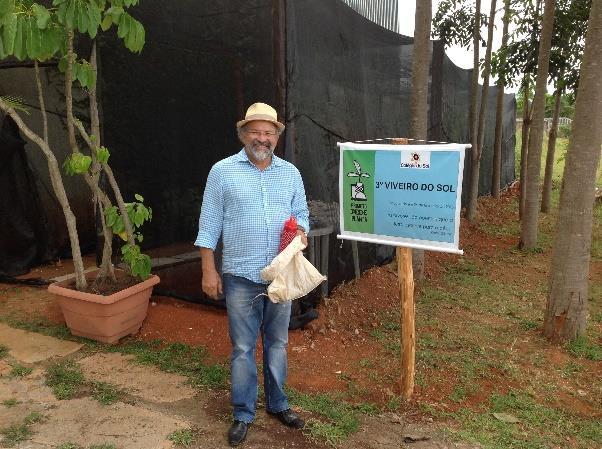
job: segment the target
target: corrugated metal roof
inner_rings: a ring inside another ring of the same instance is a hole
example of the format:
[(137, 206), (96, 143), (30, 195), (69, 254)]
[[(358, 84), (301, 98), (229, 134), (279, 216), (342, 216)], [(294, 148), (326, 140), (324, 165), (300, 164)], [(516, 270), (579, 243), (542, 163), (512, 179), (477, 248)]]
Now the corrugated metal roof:
[(341, 0), (346, 4), (363, 16), (383, 27), (395, 32), (399, 32), (398, 19), (398, 0)]

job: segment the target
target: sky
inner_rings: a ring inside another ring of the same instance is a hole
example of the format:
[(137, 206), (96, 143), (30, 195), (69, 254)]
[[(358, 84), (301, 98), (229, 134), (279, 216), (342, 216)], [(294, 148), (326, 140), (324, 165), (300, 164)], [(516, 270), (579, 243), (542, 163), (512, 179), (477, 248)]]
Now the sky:
[[(413, 36), (414, 30), (415, 0), (399, 0), (399, 19), (400, 33), (409, 36)], [(467, 49), (456, 46), (446, 48), (446, 53), (451, 60), (459, 67), (470, 69), (473, 65), (473, 55), (472, 48)], [(492, 51), (496, 51), (501, 45), (503, 2), (498, 0), (496, 6), (498, 10), (496, 14)], [(491, 4), (489, 0), (481, 0), (481, 12), (488, 15)], [(432, 0), (432, 14), (435, 15), (441, 0)], [(486, 48), (480, 48), (480, 57), (483, 57)], [(490, 79), (490, 85), (495, 84), (495, 79)], [(505, 90), (512, 92), (516, 92), (511, 88)], [(481, 77), (480, 83), (484, 82)], [(482, 32), (486, 33), (485, 28)]]

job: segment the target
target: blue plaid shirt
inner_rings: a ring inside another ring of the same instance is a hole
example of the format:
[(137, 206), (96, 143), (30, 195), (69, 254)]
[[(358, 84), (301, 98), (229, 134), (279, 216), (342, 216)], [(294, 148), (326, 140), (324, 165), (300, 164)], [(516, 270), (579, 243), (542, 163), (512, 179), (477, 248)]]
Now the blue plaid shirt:
[(199, 232), (194, 245), (215, 250), (219, 237), (223, 236), (222, 272), (246, 278), (257, 283), (266, 283), (260, 277), (260, 271), (271, 262), (278, 252), (280, 234), (286, 220), (292, 215), (297, 219), (297, 224), (309, 232), (309, 213), (302, 179), (297, 167), (273, 154), (270, 165), (262, 172), (249, 160), (243, 148), (240, 152), (216, 163), (210, 171), (205, 188), (199, 223)]

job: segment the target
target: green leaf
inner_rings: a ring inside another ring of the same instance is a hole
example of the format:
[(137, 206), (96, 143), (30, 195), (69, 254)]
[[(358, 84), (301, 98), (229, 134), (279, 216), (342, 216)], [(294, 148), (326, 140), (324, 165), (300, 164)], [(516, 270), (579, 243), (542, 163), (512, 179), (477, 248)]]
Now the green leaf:
[(95, 75), (93, 71), (92, 67), (86, 60), (80, 63), (74, 64), (74, 69), (77, 64), (77, 74), (74, 73), (74, 79), (77, 79), (82, 87), (87, 88), (92, 88), (95, 82)]
[(27, 19), (26, 24), (27, 35), (26, 36), (26, 43), (27, 53), (30, 59), (38, 59), (41, 55), (42, 41), (41, 43), (42, 34), (39, 28), (37, 27), (34, 19), (30, 17)]
[[(145, 32), (142, 24), (128, 14), (124, 13), (123, 18), (124, 19), (122, 35), (118, 32), (118, 36), (124, 39), (125, 46), (132, 52), (137, 53), (141, 51), (145, 40)], [(120, 29), (121, 27), (121, 20), (120, 22)]]
[(107, 31), (111, 26), (113, 22), (113, 16), (109, 14), (105, 14), (104, 19), (103, 19), (101, 24), (101, 28), (103, 31)]
[(144, 200), (144, 199), (141, 195), (136, 193), (134, 196), (137, 201), (143, 202)]
[(67, 2), (63, 0), (60, 4), (56, 3), (59, 5), (57, 12), (57, 16), (59, 21), (63, 26), (66, 22), (66, 16), (68, 7), (68, 3)]
[(123, 232), (124, 232), (125, 228), (123, 220), (121, 216), (117, 216), (115, 221), (113, 225), (112, 224), (112, 229), (114, 234), (119, 234)]
[(87, 8), (88, 20), (89, 21), (88, 28), (88, 33), (90, 38), (94, 39), (98, 31), (98, 28), (101, 22), (102, 18), (101, 12), (100, 10), (94, 1), (93, 1), (88, 4)]
[(63, 4), (64, 4), (68, 1), (66, 0), (53, 0), (53, 6), (57, 6)]
[(36, 3), (32, 6), (33, 14), (36, 19), (37, 27), (40, 29), (46, 29), (51, 16), (49, 11), (43, 6)]
[(105, 15), (109, 15), (112, 16), (113, 23), (118, 23), (121, 17), (124, 12), (123, 8), (120, 6), (111, 6), (105, 13)]
[(63, 73), (66, 71), (67, 67), (67, 57), (65, 54), (59, 61), (58, 66), (59, 70)]
[(15, 4), (14, 0), (0, 0), (0, 22), (2, 18), (2, 17), (10, 13), (11, 14), (13, 13), (15, 8)]
[(21, 16), (17, 16), (17, 28), (15, 36), (14, 50), (13, 53), (15, 57), (21, 61), (25, 59), (27, 55), (26, 44), (26, 24), (25, 17)]
[(48, 27), (41, 31), (41, 42), (42, 46), (40, 52), (40, 60), (44, 60), (49, 59), (55, 55), (59, 51), (60, 47), (60, 40), (62, 36), (61, 31), (58, 27)]
[(8, 56), (6, 52), (5, 51), (3, 42), (2, 35), (0, 35), (0, 59), (3, 59), (7, 57)]
[(118, 210), (116, 206), (111, 206), (107, 208), (106, 208), (104, 213), (107, 226), (112, 227), (114, 224), (118, 216)]
[(109, 150), (105, 147), (98, 147), (96, 151), (96, 156), (98, 161), (102, 164), (106, 164), (108, 161), (110, 154)]
[(16, 38), (17, 26), (17, 16), (14, 14), (9, 14), (4, 18), (3, 35), (4, 49), (8, 55), (12, 55), (14, 51), (14, 47)]
[(72, 78), (72, 82), (79, 79), (79, 73), (80, 67), (79, 63), (78, 63), (74, 61), (71, 66)]
[(127, 13), (123, 12), (119, 17), (118, 26), (118, 33), (117, 33), (119, 38), (123, 39), (129, 34), (131, 21), (130, 17)]
[(139, 53), (142, 49), (144, 45), (145, 37), (145, 32), (144, 28), (141, 23), (134, 19), (134, 27), (135, 31), (130, 50), (135, 53)]
[(85, 155), (81, 153), (73, 153), (66, 159), (63, 165), (66, 174), (69, 175), (82, 174), (88, 171), (92, 161), (90, 156)]
[(68, 0), (68, 4), (66, 13), (65, 18), (65, 25), (69, 28), (75, 28), (75, 14), (76, 0)]
[(77, 28), (81, 33), (87, 33), (88, 29), (88, 16), (87, 11), (83, 5), (77, 4), (75, 12), (76, 16)]

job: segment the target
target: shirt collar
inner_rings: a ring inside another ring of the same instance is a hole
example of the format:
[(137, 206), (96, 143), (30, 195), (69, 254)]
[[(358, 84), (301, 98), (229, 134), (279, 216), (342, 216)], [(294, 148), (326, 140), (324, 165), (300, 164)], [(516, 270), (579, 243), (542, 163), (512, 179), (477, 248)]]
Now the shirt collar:
[[(248, 157), (244, 148), (242, 148), (238, 153), (234, 155), (234, 161), (239, 162), (248, 162), (252, 164)], [(276, 167), (280, 166), (284, 164), (284, 160), (273, 154), (271, 164), (267, 167), (269, 168), (273, 166), (277, 166)]]

